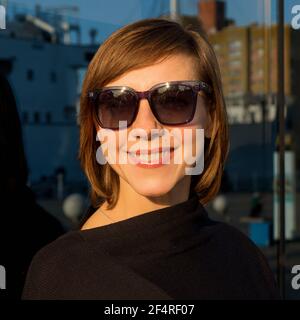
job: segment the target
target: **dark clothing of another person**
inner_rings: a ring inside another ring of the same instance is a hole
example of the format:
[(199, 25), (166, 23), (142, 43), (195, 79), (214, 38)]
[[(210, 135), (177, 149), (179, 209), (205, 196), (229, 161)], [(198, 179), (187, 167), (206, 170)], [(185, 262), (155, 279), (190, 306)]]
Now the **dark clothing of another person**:
[(0, 264), (4, 266), (6, 271), (6, 289), (2, 293), (4, 298), (17, 299), (21, 298), (27, 272), (31, 261), (36, 252), (46, 245), (53, 241), (58, 237), (62, 235), (65, 231), (61, 224), (53, 216), (47, 212), (35, 202), (35, 198), (33, 192), (25, 186), (14, 194), (7, 195), (2, 202), (0, 221), (1, 226), (0, 241), (1, 245)]
[[(0, 69), (0, 162), (0, 192), (1, 202), (0, 225), (0, 244), (1, 286), (5, 287), (5, 290), (0, 289), (0, 296), (5, 298), (20, 299), (22, 292), (28, 267), (34, 255), (38, 250), (64, 233), (64, 230), (57, 220), (36, 204), (33, 193), (26, 185), (28, 180), (28, 170), (22, 136), (22, 130), (16, 103), (15, 96), (6, 75), (2, 73)], [(5, 269), (6, 276), (2, 274)], [(27, 142), (30, 144), (30, 138)]]
[(150, 212), (108, 225), (86, 230), (71, 231), (39, 251), (33, 260), (28, 274), (23, 294), (23, 299), (161, 299), (167, 300), (178, 299), (278, 299), (279, 295), (274, 279), (265, 258), (258, 248), (244, 235), (236, 229), (224, 223), (212, 221), (194, 194), (183, 203)]

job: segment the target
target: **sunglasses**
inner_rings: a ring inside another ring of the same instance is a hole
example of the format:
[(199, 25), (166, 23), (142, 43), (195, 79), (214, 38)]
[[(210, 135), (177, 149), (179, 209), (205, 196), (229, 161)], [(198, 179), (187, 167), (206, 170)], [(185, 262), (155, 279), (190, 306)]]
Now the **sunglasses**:
[(118, 86), (104, 87), (88, 93), (88, 97), (93, 103), (98, 123), (101, 127), (115, 130), (119, 128), (119, 121), (127, 121), (127, 127), (131, 126), (137, 116), (139, 107), (139, 103), (141, 99), (147, 99), (150, 106), (151, 110), (157, 121), (164, 125), (179, 125), (189, 123), (193, 118), (195, 113), (197, 102), (198, 92), (202, 91), (209, 95), (212, 91), (211, 87), (203, 81), (174, 81), (157, 84), (147, 91), (139, 92), (127, 86)]

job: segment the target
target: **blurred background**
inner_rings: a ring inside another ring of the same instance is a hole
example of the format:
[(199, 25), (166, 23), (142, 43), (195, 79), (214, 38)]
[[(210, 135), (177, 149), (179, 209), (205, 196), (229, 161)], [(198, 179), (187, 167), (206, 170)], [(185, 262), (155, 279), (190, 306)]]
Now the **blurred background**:
[[(207, 208), (212, 217), (232, 224), (250, 237), (261, 249), (268, 259), (275, 276), (277, 275), (278, 223), (279, 202), (278, 191), (278, 114), (276, 101), (278, 74), (277, 56), (278, 52), (277, 39), (278, 32), (276, 0), (118, 0), (40, 0), (0, 1), (0, 5), (6, 8), (5, 28), (0, 29), (0, 69), (2, 98), (12, 96), (15, 101), (22, 132), (22, 139), (28, 169), (27, 186), (33, 191), (37, 204), (47, 211), (61, 223), (65, 230), (71, 229), (88, 208), (88, 184), (80, 168), (78, 157), (78, 127), (77, 118), (82, 81), (89, 63), (101, 43), (115, 30), (126, 24), (143, 18), (158, 17), (171, 18), (186, 26), (190, 25), (195, 30), (205, 30), (217, 56), (220, 65), (230, 127), (230, 152), (224, 174), (222, 187), (218, 196)], [(292, 287), (292, 266), (300, 264), (300, 219), (299, 214), (300, 196), (300, 20), (292, 10), (300, 2), (296, 0), (285, 0), (284, 47), (285, 70), (284, 75), (285, 111), (285, 150), (286, 276), (286, 296), (290, 299), (300, 299), (300, 291)]]

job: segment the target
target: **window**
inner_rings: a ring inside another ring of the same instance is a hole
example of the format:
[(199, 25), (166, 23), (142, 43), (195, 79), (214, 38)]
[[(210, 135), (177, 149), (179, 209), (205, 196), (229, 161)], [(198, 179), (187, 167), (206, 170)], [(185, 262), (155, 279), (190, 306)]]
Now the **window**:
[(22, 114), (22, 121), (24, 124), (28, 123), (29, 117), (27, 110), (26, 112), (25, 110)]
[(50, 71), (50, 81), (51, 83), (55, 83), (57, 80), (57, 76), (56, 72), (52, 71), (51, 73)]
[(50, 112), (47, 112), (46, 115), (46, 123), (49, 124), (52, 122), (52, 116)]
[(237, 57), (241, 55), (241, 51), (239, 50), (234, 51), (230, 50), (229, 52), (229, 56), (232, 57)]
[(234, 68), (242, 66), (241, 65), (241, 61), (239, 60), (233, 60), (229, 61), (229, 66)]
[(75, 106), (65, 106), (64, 109), (64, 119), (67, 120), (75, 120), (76, 116), (76, 110)]
[(27, 72), (27, 80), (32, 81), (34, 80), (34, 71), (32, 69), (28, 69)]
[(34, 123), (37, 123), (35, 124), (40, 123), (40, 116), (39, 112), (35, 112), (34, 115)]
[(241, 46), (241, 41), (237, 40), (230, 42), (229, 45), (229, 49), (234, 50), (239, 49)]

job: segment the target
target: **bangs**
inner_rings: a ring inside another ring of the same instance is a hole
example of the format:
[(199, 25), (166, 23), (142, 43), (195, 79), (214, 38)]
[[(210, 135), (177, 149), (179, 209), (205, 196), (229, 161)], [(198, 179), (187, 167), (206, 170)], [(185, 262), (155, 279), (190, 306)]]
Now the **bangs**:
[[(95, 65), (95, 69), (90, 71), (94, 73), (95, 80), (87, 90), (92, 90), (101, 87), (123, 75), (127, 72), (152, 65), (161, 62), (171, 56), (178, 54), (184, 54), (195, 57), (195, 63), (200, 73), (200, 62), (197, 54), (196, 43), (192, 36), (183, 30), (178, 29), (178, 24), (170, 21), (160, 20), (154, 22), (153, 19), (145, 20), (138, 22), (124, 28), (114, 33), (101, 45), (97, 54), (92, 60), (90, 65)], [(94, 63), (93, 59), (97, 60), (97, 63)], [(148, 20), (149, 24), (145, 24)]]

